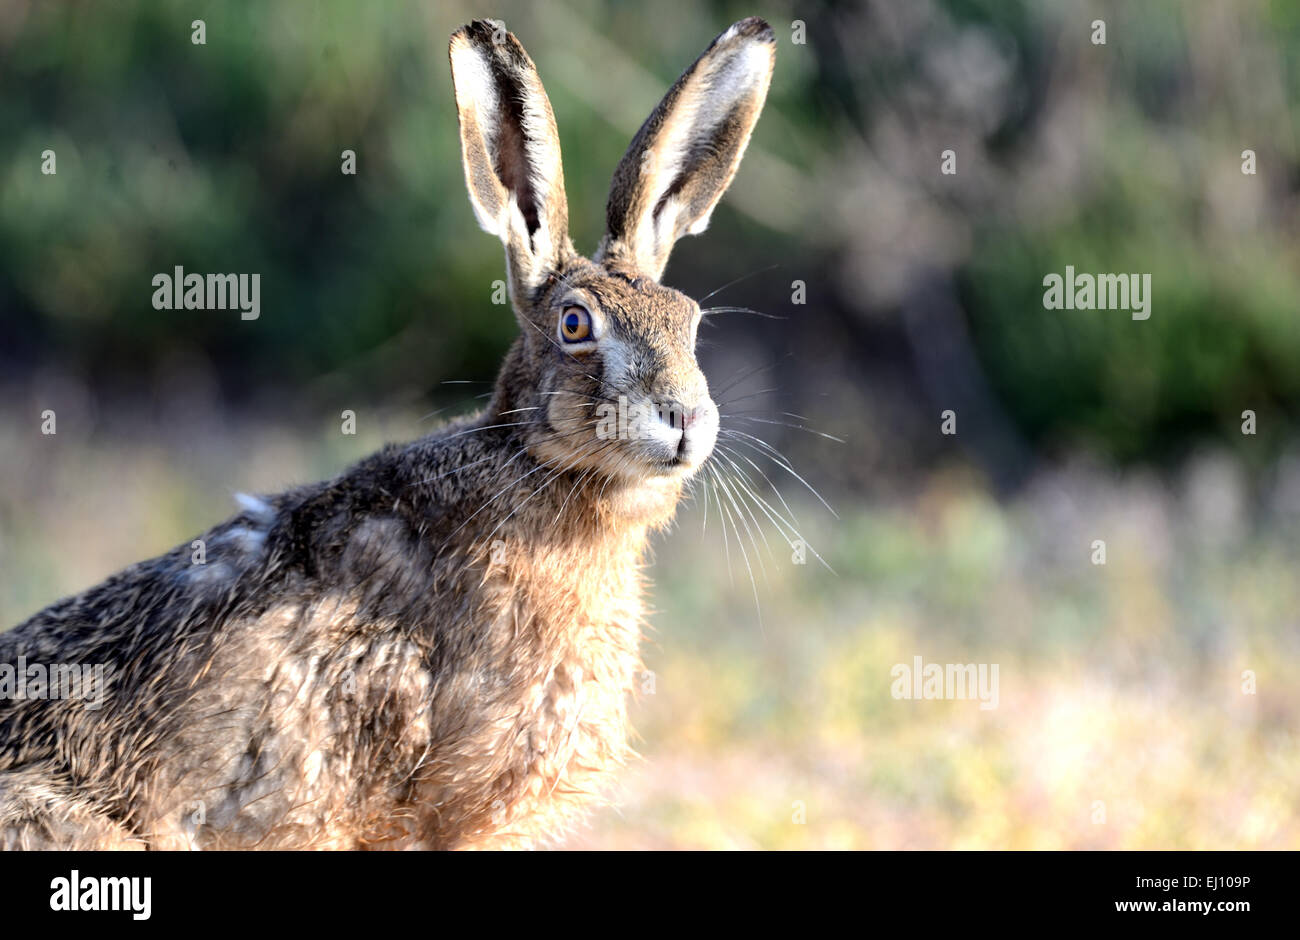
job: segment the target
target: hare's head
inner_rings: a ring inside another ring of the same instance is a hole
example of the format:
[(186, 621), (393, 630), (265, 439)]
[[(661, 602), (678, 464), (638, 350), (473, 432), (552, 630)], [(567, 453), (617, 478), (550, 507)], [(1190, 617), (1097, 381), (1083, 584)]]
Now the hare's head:
[[(641, 127), (614, 174), (607, 210), (607, 230), (593, 259), (580, 256), (570, 243), (559, 139), (551, 106), (532, 62), (516, 38), (494, 21), (477, 21), (452, 35), (450, 53), (464, 165), (471, 202), (480, 225), (505, 245), (510, 296), (522, 333), (499, 383), (498, 404), (513, 413), (501, 420), (520, 423), (529, 449), (540, 459), (606, 476), (637, 481), (679, 481), (698, 469), (714, 450), (719, 416), (694, 355), (700, 308), (691, 298), (658, 283), (677, 238), (702, 231), (738, 166), (765, 99), (774, 62), (774, 35), (765, 22), (751, 17), (724, 31), (677, 81)], [(599, 81), (598, 66), (588, 80)]]

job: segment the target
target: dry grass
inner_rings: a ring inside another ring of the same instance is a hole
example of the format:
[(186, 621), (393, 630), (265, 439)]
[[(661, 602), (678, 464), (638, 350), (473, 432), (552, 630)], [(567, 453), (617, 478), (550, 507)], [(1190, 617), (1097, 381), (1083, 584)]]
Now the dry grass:
[[(936, 474), (903, 506), (865, 507), (841, 500), (838, 523), (813, 505), (795, 504), (813, 542), (840, 574), (794, 563), (775, 537), (758, 576), (762, 624), (733, 537), (730, 573), (715, 515), (702, 534), (701, 506), (691, 506), (657, 548), (654, 628), (646, 650), (654, 687), (633, 709), (643, 758), (625, 772), (618, 810), (604, 810), (566, 845), (578, 848), (1300, 848), (1300, 754), (1300, 584), (1295, 522), (1300, 480), (1284, 466), (1266, 492), (1252, 492), (1229, 457), (1212, 453), (1193, 460), (1171, 480), (1077, 468), (1053, 472), (1004, 505), (961, 474)], [(421, 427), (409, 418), (382, 423), (363, 417), (359, 437), (340, 437), (335, 426), (297, 429), (204, 425), (157, 440), (155, 428), (79, 437), (71, 426), (49, 439), (12, 423), (0, 424), (5, 486), (0, 496), (0, 623), (11, 625), (52, 600), (184, 539), (232, 511), (231, 492), (266, 490), (330, 474), (386, 437), (410, 437)], [(974, 701), (899, 701), (890, 696), (890, 667), (919, 655), (929, 662), (999, 664), (999, 706), (982, 711)], [(1107, 542), (1107, 565), (1089, 562), (1093, 539)], [(1243, 670), (1255, 671), (1258, 694), (1242, 694)]]

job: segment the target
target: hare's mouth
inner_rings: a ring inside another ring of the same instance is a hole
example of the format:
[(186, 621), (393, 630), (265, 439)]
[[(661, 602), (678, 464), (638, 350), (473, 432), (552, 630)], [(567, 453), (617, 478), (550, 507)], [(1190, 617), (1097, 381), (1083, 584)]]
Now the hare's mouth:
[(657, 447), (651, 453), (643, 452), (637, 455), (642, 471), (642, 475), (649, 476), (678, 477), (688, 476), (698, 470), (710, 454), (702, 453), (687, 440), (683, 440), (669, 452)]
[(683, 479), (698, 470), (703, 461), (693, 458), (686, 450), (657, 444), (646, 446), (645, 442), (639, 442), (608, 452), (600, 461), (609, 475), (630, 482), (649, 480), (662, 480)]
[(654, 461), (655, 468), (664, 475), (675, 475), (692, 469), (692, 465), (682, 456), (678, 455), (673, 457), (661, 459)]

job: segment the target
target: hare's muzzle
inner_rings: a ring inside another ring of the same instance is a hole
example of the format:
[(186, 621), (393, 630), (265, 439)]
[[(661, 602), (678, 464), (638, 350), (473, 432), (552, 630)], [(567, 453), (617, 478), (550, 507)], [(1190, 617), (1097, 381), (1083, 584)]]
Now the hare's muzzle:
[(718, 425), (718, 412), (713, 402), (706, 396), (690, 406), (676, 401), (649, 403), (643, 409), (634, 439), (643, 457), (652, 465), (667, 471), (694, 471), (711, 455), (716, 441)]
[(692, 469), (698, 468), (711, 455), (716, 442), (718, 427), (718, 410), (712, 401), (706, 397), (694, 406), (683, 411), (682, 436), (678, 446), (678, 459), (685, 466)]

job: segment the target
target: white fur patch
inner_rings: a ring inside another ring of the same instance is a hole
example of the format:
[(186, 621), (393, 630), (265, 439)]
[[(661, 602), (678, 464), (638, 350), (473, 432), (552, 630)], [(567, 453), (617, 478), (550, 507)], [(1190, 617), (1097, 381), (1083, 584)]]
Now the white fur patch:
[(632, 353), (629, 347), (626, 343), (607, 333), (600, 341), (600, 350), (604, 366), (604, 377), (607, 384), (614, 389), (625, 389), (631, 380)]
[[(490, 148), (498, 132), (496, 117), (498, 110), (497, 90), (485, 57), (468, 41), (458, 38), (453, 44), (450, 52), (457, 105), (460, 110), (472, 114), (479, 130)], [(503, 218), (494, 215), (478, 199), (472, 183), (467, 180), (471, 206), (480, 227), (490, 234), (504, 237), (506, 231)]]
[(241, 526), (233, 528), (227, 532), (221, 541), (222, 545), (229, 543), (245, 554), (255, 554), (261, 550), (265, 542), (266, 532), (262, 530)]
[[(538, 230), (530, 235), (524, 215), (518, 204), (518, 194), (501, 190), (503, 202), (495, 214), (476, 194), (471, 160), (465, 159), (470, 202), (480, 227), (520, 253), (535, 260), (552, 258), (555, 251), (554, 236), (548, 224), (551, 195), (564, 187), (558, 139), (544, 91), (536, 74), (530, 70), (518, 75), (523, 88), (521, 122), (523, 153), (533, 197), (537, 202)], [(488, 159), (495, 163), (500, 142), (499, 112), (503, 91), (495, 78), (486, 52), (467, 40), (458, 38), (453, 44), (451, 54), (457, 105), (461, 112), (471, 114), (486, 147)], [(537, 287), (544, 265), (533, 263), (527, 271), (515, 272), (528, 287)], [(463, 156), (467, 158), (471, 144), (462, 139)]]
[(268, 523), (274, 519), (275, 511), (271, 505), (260, 498), (241, 492), (234, 495), (235, 500), (243, 509), (257, 520), (264, 523)]
[[(771, 43), (748, 41), (729, 49), (725, 47), (736, 33), (734, 27), (722, 35), (712, 56), (703, 63), (679, 98), (654, 147), (655, 158), (650, 167), (648, 206), (658, 206), (664, 194), (686, 171), (685, 161), (697, 143), (712, 136), (720, 125), (745, 99), (765, 97), (772, 68)], [(679, 236), (679, 219), (686, 206), (675, 197), (667, 200), (657, 214), (647, 213), (637, 223), (636, 244), (656, 246), (656, 251), (661, 253)], [(698, 234), (707, 229), (716, 202), (723, 195), (720, 190), (713, 201), (697, 218), (687, 220), (684, 233)], [(733, 162), (738, 164), (745, 148), (744, 141)]]

